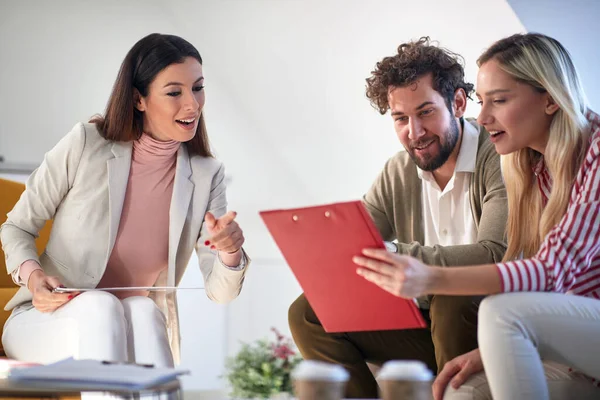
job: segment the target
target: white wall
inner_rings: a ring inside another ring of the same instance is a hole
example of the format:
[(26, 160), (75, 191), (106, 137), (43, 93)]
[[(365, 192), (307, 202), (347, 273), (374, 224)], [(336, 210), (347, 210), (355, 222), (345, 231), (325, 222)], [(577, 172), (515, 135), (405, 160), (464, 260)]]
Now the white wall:
[(26, 182), (28, 175), (23, 174), (19, 173), (8, 173), (0, 172), (0, 178), (14, 181), (24, 183)]
[[(215, 305), (194, 293), (180, 294), (184, 365), (193, 369), (193, 376), (186, 380), (186, 386), (196, 389), (219, 388), (223, 356), (237, 351), (240, 342), (267, 336), (272, 325), (287, 333), (287, 307), (301, 291), (257, 215), (259, 210), (356, 199), (366, 191), (387, 158), (400, 149), (389, 116), (383, 117), (370, 107), (364, 95), (364, 81), (378, 60), (393, 53), (399, 43), (426, 34), (465, 56), (468, 80), (475, 81), (477, 55), (496, 39), (524, 29), (504, 0), (485, 1), (471, 0), (417, 2), (390, 0), (300, 0), (126, 1), (28, 0), (18, 1), (0, 0), (0, 153), (9, 161), (38, 163), (46, 151), (78, 121), (102, 111), (122, 58), (135, 41), (150, 32), (180, 34), (196, 45), (205, 60), (207, 125), (212, 142), (232, 179), (228, 192), (231, 208), (236, 209), (247, 238), (247, 248), (253, 260), (242, 295), (228, 307)], [(185, 275), (184, 284), (192, 284), (201, 279), (195, 266)], [(476, 116), (478, 106), (469, 104), (468, 115)]]
[(600, 0), (574, 0), (570, 1), (558, 0), (507, 0), (528, 32), (539, 32), (553, 37), (561, 42), (570, 53), (577, 68), (585, 91), (592, 108), (598, 112), (600, 105), (600, 76), (597, 71), (600, 64), (600, 51), (598, 51), (598, 40), (600, 36), (600, 26), (597, 21), (600, 14)]

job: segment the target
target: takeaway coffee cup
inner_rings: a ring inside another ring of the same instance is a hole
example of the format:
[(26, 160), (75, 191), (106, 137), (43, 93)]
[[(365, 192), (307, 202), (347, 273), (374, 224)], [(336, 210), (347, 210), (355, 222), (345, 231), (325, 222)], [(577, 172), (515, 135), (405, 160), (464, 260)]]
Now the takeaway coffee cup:
[(349, 378), (348, 372), (342, 366), (319, 361), (304, 360), (293, 370), (292, 375), (295, 395), (298, 400), (339, 400), (343, 398), (346, 385)]
[(380, 397), (385, 400), (399, 399), (412, 400), (432, 400), (432, 390), (431, 386), (433, 377), (432, 373), (425, 364), (419, 361), (389, 361), (384, 364), (376, 379), (379, 385)]

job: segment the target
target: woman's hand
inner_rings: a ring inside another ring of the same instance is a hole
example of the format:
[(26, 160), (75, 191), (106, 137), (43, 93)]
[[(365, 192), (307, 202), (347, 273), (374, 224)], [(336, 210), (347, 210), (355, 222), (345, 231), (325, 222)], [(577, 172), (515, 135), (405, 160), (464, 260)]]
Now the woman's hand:
[(221, 259), (226, 265), (234, 267), (239, 265), (241, 258), (241, 254), (240, 250), (245, 240), (242, 230), (235, 220), (237, 213), (230, 211), (217, 220), (212, 213), (207, 212), (205, 216), (205, 223), (210, 237), (205, 243), (207, 246), (220, 252)]
[(476, 373), (483, 371), (484, 369), (479, 349), (475, 349), (475, 350), (457, 357), (446, 363), (442, 371), (439, 373), (432, 386), (434, 398), (436, 400), (442, 400), (447, 386), (450, 383), (454, 389), (458, 389), (471, 376)]
[(362, 252), (366, 257), (354, 257), (353, 261), (361, 267), (357, 269), (357, 273), (362, 276), (367, 280), (374, 283), (395, 296), (406, 298), (415, 298), (423, 295), (430, 294), (437, 277), (437, 267), (431, 267), (424, 264), (418, 260), (412, 257), (400, 255), (380, 249), (366, 249)]
[(33, 296), (32, 304), (39, 311), (45, 313), (54, 311), (69, 301), (78, 294), (78, 292), (68, 293), (53, 293), (52, 290), (63, 285), (61, 283), (56, 277), (49, 277), (41, 270), (39, 269), (32, 272), (27, 283), (27, 287)]

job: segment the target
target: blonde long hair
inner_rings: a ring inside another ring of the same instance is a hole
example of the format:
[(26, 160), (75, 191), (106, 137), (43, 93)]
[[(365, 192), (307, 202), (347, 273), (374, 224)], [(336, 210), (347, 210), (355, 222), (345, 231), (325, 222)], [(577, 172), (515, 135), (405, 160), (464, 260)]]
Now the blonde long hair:
[(544, 238), (566, 213), (574, 180), (585, 155), (589, 133), (589, 124), (585, 116), (588, 106), (576, 69), (567, 50), (556, 40), (541, 34), (530, 33), (514, 35), (496, 42), (478, 58), (479, 66), (492, 59), (497, 61), (501, 69), (519, 81), (529, 84), (538, 92), (547, 92), (559, 107), (552, 119), (548, 134), (548, 142), (545, 150), (544, 161), (553, 179), (553, 186), (546, 207), (543, 206), (541, 194), (536, 182), (534, 168), (543, 155), (527, 147), (501, 157), (502, 166), (508, 198), (508, 219), (507, 226), (508, 248), (503, 260), (511, 260), (522, 256), (527, 258), (536, 254)]

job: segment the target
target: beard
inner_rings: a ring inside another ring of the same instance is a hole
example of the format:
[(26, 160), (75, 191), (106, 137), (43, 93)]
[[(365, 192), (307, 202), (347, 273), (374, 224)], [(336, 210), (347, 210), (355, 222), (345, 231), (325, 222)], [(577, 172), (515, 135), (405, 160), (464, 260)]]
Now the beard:
[(458, 142), (460, 130), (459, 129), (458, 123), (455, 118), (452, 118), (449, 126), (442, 136), (436, 136), (432, 139), (435, 141), (429, 146), (434, 146), (436, 141), (438, 144), (439, 150), (437, 154), (427, 154), (422, 157), (418, 157), (415, 153), (415, 148), (432, 140), (431, 138), (425, 139), (410, 143), (407, 149), (410, 157), (421, 170), (426, 171), (434, 171), (443, 166), (454, 150)]

